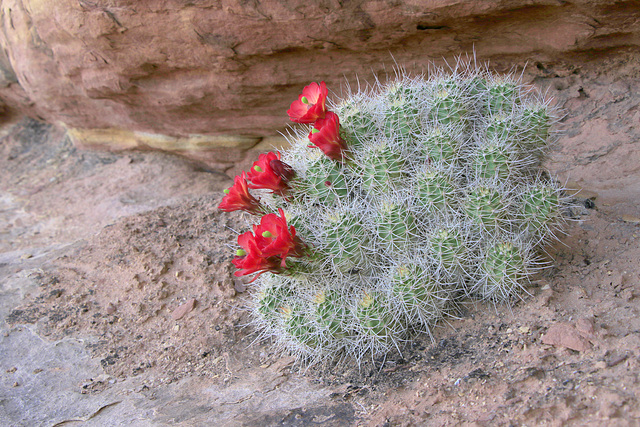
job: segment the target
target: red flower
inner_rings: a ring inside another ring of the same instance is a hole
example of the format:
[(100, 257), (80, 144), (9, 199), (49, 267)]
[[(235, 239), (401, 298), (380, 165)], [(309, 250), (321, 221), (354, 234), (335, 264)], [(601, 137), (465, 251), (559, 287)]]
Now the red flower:
[(238, 237), (238, 244), (243, 248), (237, 251), (237, 255), (232, 261), (235, 267), (239, 270), (233, 274), (237, 277), (251, 274), (259, 272), (251, 281), (253, 281), (263, 273), (269, 271), (274, 273), (278, 273), (282, 270), (280, 265), (282, 261), (277, 257), (264, 257), (257, 244), (254, 236), (250, 230)]
[(240, 210), (244, 210), (253, 214), (258, 214), (262, 213), (262, 207), (258, 199), (257, 199), (249, 193), (246, 178), (246, 173), (242, 171), (242, 174), (235, 177), (233, 186), (224, 190), (225, 195), (218, 208), (224, 211), (229, 212)]
[(287, 113), (292, 121), (298, 123), (313, 123), (318, 119), (324, 118), (326, 110), (325, 104), (328, 93), (325, 82), (317, 83), (314, 82), (304, 88), (298, 100), (293, 102)]
[(268, 214), (263, 216), (259, 225), (253, 225), (253, 232), (249, 231), (238, 237), (238, 243), (242, 249), (238, 251), (232, 262), (239, 270), (233, 275), (242, 276), (258, 272), (251, 282), (265, 272), (280, 273), (286, 268), (286, 260), (288, 256), (300, 257), (304, 255), (305, 246), (296, 236), (296, 232), (294, 226), (288, 226), (283, 210), (279, 209), (280, 216), (274, 213)]
[(289, 165), (280, 160), (280, 153), (269, 152), (265, 154), (261, 154), (258, 159), (251, 168), (248, 173), (248, 177), (251, 182), (248, 187), (255, 189), (268, 189), (273, 191), (274, 193), (282, 195), (288, 190), (288, 186), (287, 182), (294, 176), (295, 172)]
[(281, 266), (286, 268), (286, 258), (290, 255), (296, 257), (302, 256), (304, 252), (304, 246), (296, 235), (295, 227), (287, 225), (286, 219), (283, 210), (279, 209), (280, 217), (274, 213), (263, 216), (259, 225), (254, 225), (255, 241), (263, 256), (266, 257), (277, 256), (281, 258)]
[(341, 162), (347, 149), (346, 142), (340, 137), (339, 130), (340, 127), (338, 115), (330, 111), (328, 111), (324, 119), (319, 119), (315, 122), (314, 127), (309, 134), (309, 139), (314, 145), (318, 147), (330, 158)]

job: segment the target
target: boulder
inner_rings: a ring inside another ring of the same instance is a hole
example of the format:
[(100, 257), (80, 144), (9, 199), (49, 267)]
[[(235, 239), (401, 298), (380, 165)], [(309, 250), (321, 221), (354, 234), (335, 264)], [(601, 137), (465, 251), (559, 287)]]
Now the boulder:
[(304, 1), (164, 0), (4, 0), (0, 2), (0, 100), (8, 109), (65, 126), (73, 140), (82, 146), (119, 149), (148, 148), (180, 152), (211, 161), (210, 149), (223, 152), (233, 145), (245, 149), (287, 128), (286, 109), (303, 87), (311, 81), (324, 80), (336, 92), (357, 84), (357, 78), (364, 80), (392, 75), (397, 64), (415, 72), (427, 69), (431, 62), (475, 51), (476, 57), (506, 71), (514, 64), (536, 64), (598, 57), (619, 48), (637, 47), (640, 42), (640, 9), (635, 1), (591, 0), (482, 0), (476, 1), (442, 0), (430, 2), (399, 1)]

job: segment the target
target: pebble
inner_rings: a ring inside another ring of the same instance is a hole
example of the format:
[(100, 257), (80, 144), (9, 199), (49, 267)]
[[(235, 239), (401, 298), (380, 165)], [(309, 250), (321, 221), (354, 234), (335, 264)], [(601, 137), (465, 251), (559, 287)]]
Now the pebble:
[(576, 321), (575, 326), (578, 332), (586, 338), (590, 339), (594, 338), (594, 327), (592, 321), (585, 318), (581, 318)]
[(115, 306), (113, 303), (109, 303), (106, 308), (106, 313), (110, 315), (114, 313), (116, 311), (116, 307)]
[(550, 327), (547, 332), (542, 338), (542, 343), (550, 345), (563, 347), (578, 351), (588, 351), (591, 347), (590, 342), (584, 337), (580, 333), (577, 329), (568, 323), (558, 322)]
[(235, 279), (234, 282), (234, 288), (237, 293), (243, 293), (246, 291), (247, 287), (247, 285), (240, 279)]
[(595, 363), (594, 366), (595, 369), (600, 370), (604, 369), (607, 367), (607, 363), (604, 361), (599, 361)]
[(624, 214), (626, 215), (622, 215), (621, 219), (625, 222), (635, 224), (640, 224), (640, 217), (632, 215), (630, 215)]
[(197, 301), (193, 298), (188, 300), (183, 304), (178, 307), (172, 312), (171, 316), (174, 320), (178, 320), (180, 319), (193, 310)]

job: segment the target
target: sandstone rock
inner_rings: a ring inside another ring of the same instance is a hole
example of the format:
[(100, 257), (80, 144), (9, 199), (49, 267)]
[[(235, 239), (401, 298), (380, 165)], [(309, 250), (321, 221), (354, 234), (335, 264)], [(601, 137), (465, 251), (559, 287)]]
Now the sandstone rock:
[(549, 327), (548, 331), (542, 338), (542, 343), (555, 346), (562, 346), (577, 351), (586, 351), (591, 348), (591, 344), (575, 327), (570, 324), (562, 322), (558, 322)]
[(74, 141), (84, 146), (115, 148), (151, 148), (190, 153), (199, 158), (212, 146), (221, 147), (233, 140), (243, 149), (284, 129), (287, 123), (285, 111), (304, 85), (313, 80), (325, 80), (332, 89), (339, 91), (346, 78), (354, 85), (357, 72), (363, 80), (391, 73), (395, 62), (418, 72), (427, 68), (430, 62), (475, 50), (478, 58), (505, 70), (515, 63), (560, 61), (568, 55), (581, 55), (593, 59), (598, 53), (621, 47), (637, 47), (640, 42), (640, 10), (634, 1), (485, 0), (470, 2), (448, 0), (426, 3), (403, 1), (308, 2), (297, 0), (251, 2), (208, 0), (194, 2), (138, 0), (60, 0), (53, 2), (34, 0), (6, 0), (1, 2), (0, 63), (0, 98), (9, 108), (67, 126)]
[(193, 298), (186, 301), (186, 302), (179, 306), (172, 312), (171, 316), (173, 320), (178, 320), (180, 319), (193, 310), (195, 306), (197, 301)]

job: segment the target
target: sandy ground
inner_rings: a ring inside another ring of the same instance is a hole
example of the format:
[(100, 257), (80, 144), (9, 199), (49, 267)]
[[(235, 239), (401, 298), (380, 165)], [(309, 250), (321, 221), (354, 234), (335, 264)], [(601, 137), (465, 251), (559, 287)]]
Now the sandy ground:
[(548, 251), (556, 265), (538, 276), (521, 302), (510, 308), (468, 302), (462, 309), (461, 318), (441, 325), (433, 341), (420, 335), (401, 352), (371, 363), (312, 367), (304, 371), (289, 357), (275, 353), (268, 343), (256, 342), (242, 306), (251, 288), (232, 277), (233, 231), (246, 229), (243, 215), (220, 213), (216, 208), (231, 177), (158, 152), (110, 153), (77, 151), (58, 129), (29, 119), (13, 119), (0, 130), (0, 383), (0, 424), (9, 426), (108, 425), (324, 425), (329, 426), (494, 425), (640, 425), (639, 391), (640, 339), (640, 144), (639, 54), (622, 53), (605, 60), (578, 65), (530, 66), (524, 76), (544, 89), (567, 113), (561, 124), (564, 133), (549, 164), (551, 171), (577, 192), (566, 235)]

